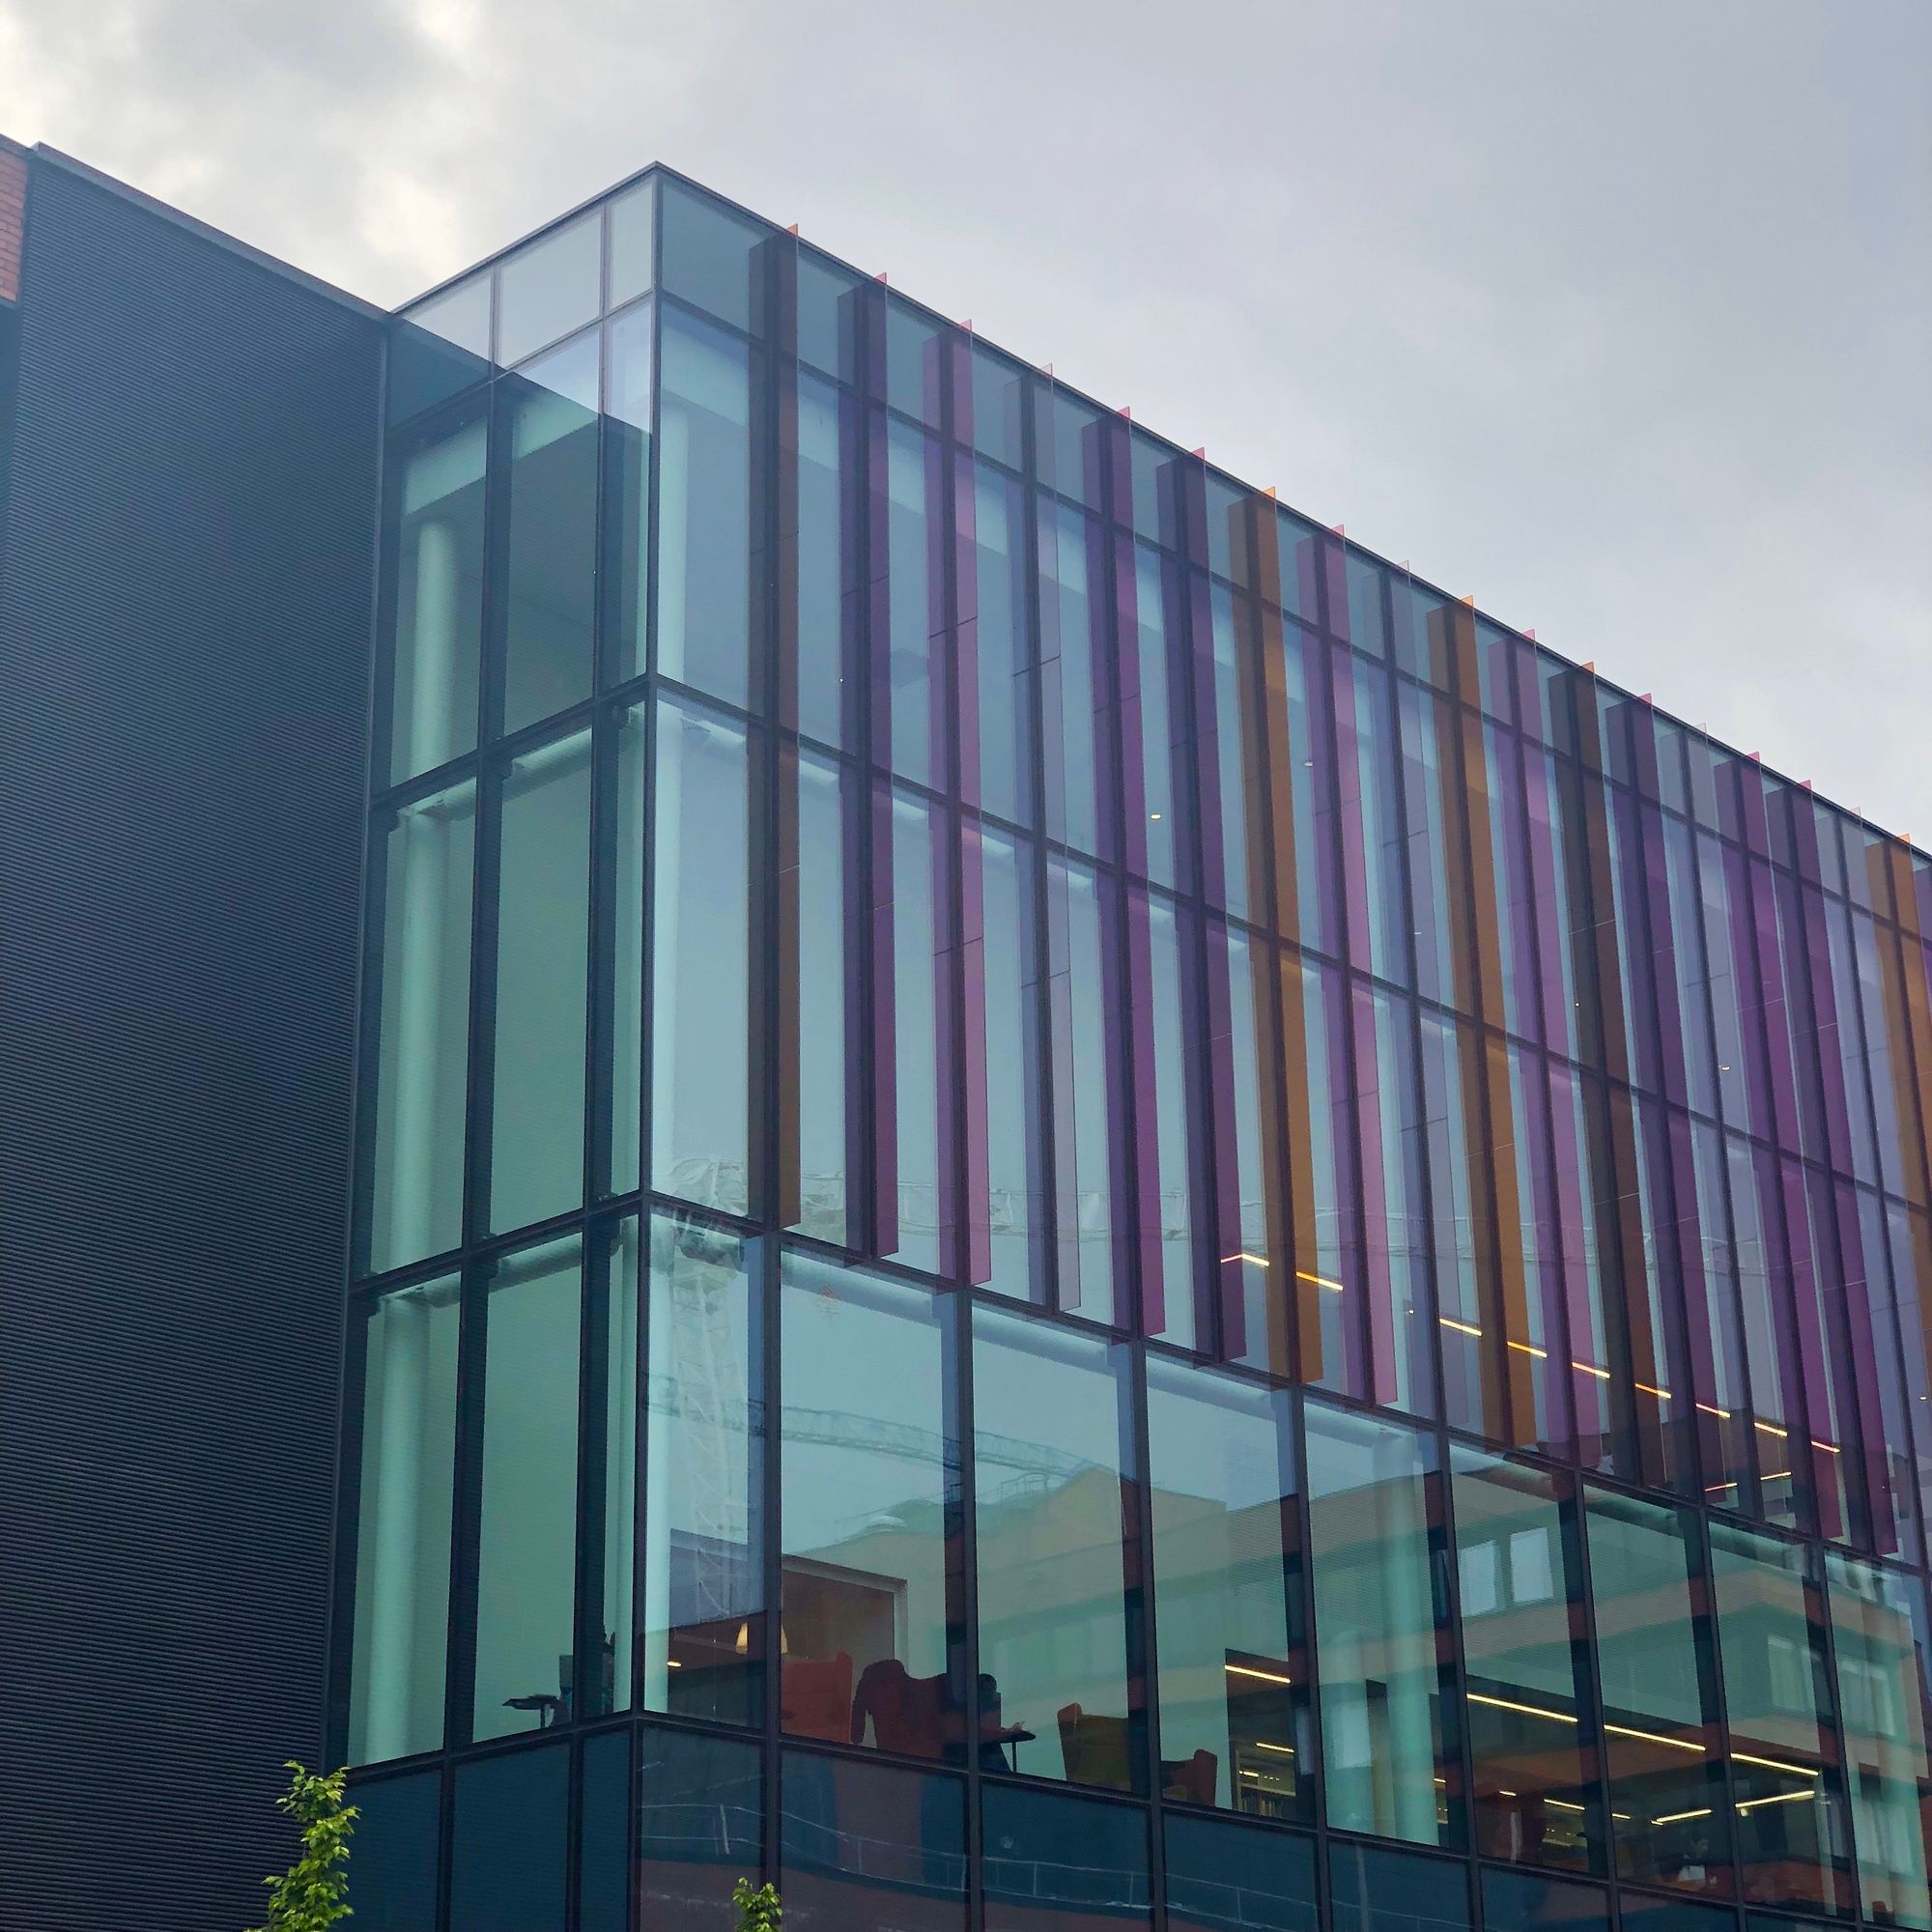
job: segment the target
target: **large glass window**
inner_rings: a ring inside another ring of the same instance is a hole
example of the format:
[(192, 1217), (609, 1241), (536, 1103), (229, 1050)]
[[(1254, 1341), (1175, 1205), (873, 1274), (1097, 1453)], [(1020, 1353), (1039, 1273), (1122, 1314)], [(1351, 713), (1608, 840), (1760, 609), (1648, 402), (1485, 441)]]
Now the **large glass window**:
[(1234, 1826), (1218, 1821), (1170, 1812), (1165, 1819), (1163, 1843), (1169, 1932), (1317, 1932), (1319, 1923), (1315, 1844), (1301, 1835)]
[(1335, 1932), (1468, 1932), (1471, 1925), (1468, 1870), (1463, 1864), (1344, 1841), (1331, 1841), (1329, 1852), (1331, 1914)]
[(364, 1331), (364, 1383), (349, 1755), (352, 1763), (373, 1763), (437, 1748), (442, 1744), (452, 1529), (456, 1383), (460, 1298), (458, 1280), (451, 1277), (388, 1293), (370, 1310)]
[(1051, 861), (1048, 869), (1050, 995), (1052, 1021), (1060, 1304), (1104, 1322), (1115, 1319), (1113, 1144), (1109, 1124), (1110, 1109), (1118, 1109), (1116, 1057), (1110, 1053), (1109, 998), (1117, 994), (1109, 885), (1106, 877), (1070, 862)]
[(1159, 894), (1129, 888), (1130, 946), (1137, 954), (1145, 947), (1145, 989), (1137, 982), (1143, 960), (1135, 957), (1135, 1023), (1150, 1036), (1148, 1047), (1137, 1054), (1141, 1247), (1143, 1311), (1148, 1331), (1183, 1347), (1196, 1346), (1198, 1326), (1193, 1158), (1190, 1148), (1185, 990), (1198, 981), (1191, 917), (1186, 908)]
[(610, 319), (605, 327), (605, 543), (606, 678), (622, 683), (645, 668), (650, 575), (650, 458), (653, 402), (654, 309), (644, 300)]
[(582, 1270), (582, 1243), (574, 1238), (521, 1252), (500, 1263), (487, 1293), (479, 1527), (476, 1555), (475, 1672), (472, 1735), (478, 1739), (543, 1728), (573, 1714), (575, 1577)]
[(396, 781), (436, 767), (476, 746), (484, 565), (484, 488), (488, 427), (480, 417), (416, 435), (404, 446), (399, 467), (401, 480), (388, 543), (396, 579), (388, 775)]
[(1692, 1606), (1702, 1601), (1694, 1517), (1674, 1507), (1591, 1490), (1586, 1492), (1587, 1543), (1591, 1570), (1609, 1799), (1619, 1875), (1644, 1883), (1723, 1894), (1731, 1889), (1729, 1834), (1721, 1767), (1715, 1753), (1718, 1737), (1713, 1635), (1708, 1619)]
[(797, 1253), (784, 1256), (781, 1321), (783, 1592), (780, 1719), (787, 1733), (959, 1764), (966, 1756), (958, 1440), (953, 1426), (952, 1306), (917, 1288), (844, 1270)]
[(1326, 1809), (1330, 1826), (1437, 1845), (1459, 1843), (1464, 1834), (1454, 1726), (1454, 1681), (1443, 1577), (1446, 1553), (1440, 1481), (1431, 1438), (1400, 1426), (1309, 1403), (1305, 1408), (1317, 1651), (1320, 1659)]
[(508, 1231), (579, 1206), (582, 1199), (591, 745), (586, 729), (521, 756), (501, 780), (491, 1198), (491, 1225)]
[(797, 397), (797, 724), (800, 730), (828, 744), (838, 744), (844, 735), (845, 650), (848, 600), (855, 596), (845, 486), (855, 437), (849, 422), (852, 406), (837, 386), (801, 370)]
[(1928, 1771), (1925, 1730), (1927, 1626), (1923, 1585), (1902, 1574), (1832, 1551), (1826, 1556), (1836, 1667), (1836, 1681), (1864, 1918), (1917, 1928), (1932, 1924), (1932, 1894), (1928, 1894), (1926, 1827), (1932, 1816), (1932, 1771)]
[(497, 360), (505, 365), (515, 364), (598, 314), (602, 275), (602, 213), (599, 210), (580, 217), (524, 248), (501, 265), (498, 275)]
[(894, 417), (885, 426), (887, 472), (888, 719), (875, 722), (889, 724), (891, 769), (917, 781), (943, 787), (948, 781), (943, 579), (937, 568), (943, 473), (936, 440)]
[(969, 801), (975, 798), (988, 812), (1022, 824), (1031, 818), (1031, 784), (1033, 671), (1026, 603), (1025, 515), (1023, 494), (1017, 482), (990, 465), (958, 459), (954, 489), (971, 494), (975, 603), (970, 613), (961, 610), (961, 655), (970, 647), (977, 675), (977, 771), (962, 721), (962, 786)]
[(1007, 1785), (987, 1784), (981, 1798), (984, 1901), (983, 1932), (1092, 1932), (1105, 1926), (1147, 1927), (1151, 1920), (1146, 1811), (1139, 1807)]
[(638, 1783), (639, 1803), (637, 1925), (641, 1932), (734, 1932), (740, 1920), (730, 1897), (736, 1881), (758, 1873), (762, 1832), (762, 1774), (757, 1747), (738, 1740), (646, 1726), (643, 1732)]
[(1603, 1866), (1604, 1822), (1596, 1792), (1590, 1733), (1583, 1728), (1587, 1661), (1581, 1647), (1582, 1589), (1573, 1565), (1554, 1477), (1458, 1445), (1450, 1451), (1477, 1849), (1489, 1858), (1596, 1869)]
[[(661, 321), (660, 374), (661, 412), (657, 653), (664, 674), (738, 704), (749, 698), (753, 603), (752, 405), (754, 356), (737, 337), (668, 306)], [(667, 202), (668, 282), (670, 202)]]
[(853, 967), (847, 952), (851, 915), (846, 896), (846, 810), (842, 773), (837, 764), (803, 752), (797, 756), (797, 1088), (794, 1103), (798, 1188), (795, 1224), (802, 1232), (843, 1245), (847, 1239), (847, 1015)]
[(756, 1721), (762, 1707), (764, 1631), (762, 1442), (765, 1413), (756, 1377), (760, 1326), (749, 1278), (756, 1252), (735, 1236), (681, 1216), (654, 1215), (650, 1232), (644, 1463), (644, 1600), (640, 1621), (639, 1701), (648, 1709), (742, 1723)]
[(1763, 1904), (1841, 1911), (1852, 1909), (1851, 1858), (1825, 1658), (1824, 1606), (1810, 1554), (1805, 1548), (1716, 1521), (1711, 1526), (1712, 1562), (1731, 1749), (1738, 1852), (1746, 1898)]
[(599, 332), (590, 330), (546, 355), (500, 385), (508, 414), (509, 473), (506, 549), (502, 724), (513, 732), (587, 696), (591, 689), (597, 522), (599, 376)]
[(652, 1029), (652, 1173), (658, 1189), (740, 1215), (750, 1208), (750, 741), (746, 726), (666, 696), (658, 709)]
[(966, 1932), (964, 1787), (957, 1778), (821, 1757), (790, 1749), (781, 1761), (781, 1882), (785, 1925), (816, 1932)]
[(354, 1855), (348, 1869), (348, 1901), (359, 1930), (372, 1927), (374, 1932), (433, 1932), (440, 1869), (440, 1775), (431, 1772), (372, 1781), (358, 1780), (350, 1793), (357, 1813), (354, 1833)]
[(1304, 1815), (1308, 1789), (1308, 1668), (1302, 1650), (1301, 1570), (1289, 1395), (1151, 1356), (1148, 1367), (1149, 1478), (1152, 1516), (1162, 1790), (1169, 1798), (1278, 1819)]
[(951, 1011), (948, 821), (942, 810), (913, 793), (875, 791), (875, 810), (890, 812), (890, 882), (886, 912), (893, 976), (880, 1017), (893, 1118), (890, 1142), (880, 1149), (880, 1168), (892, 1178), (879, 1236), (880, 1252), (930, 1272), (951, 1264), (953, 1191), (945, 1154), (950, 1149), (952, 1083), (947, 1020)]
[(1119, 1345), (981, 1307), (974, 1312), (975, 1440), (982, 1762), (990, 1747), (1020, 1772), (1127, 1790), (1142, 1788), (1143, 1723), (1131, 1701), (1125, 1592), (1139, 1560), (1125, 1534), (1133, 1475), (1123, 1436), (1125, 1352)]
[[(968, 929), (965, 935), (969, 1039), (976, 993), (983, 997), (984, 1115), (976, 1120), (972, 1111), (975, 1069), (969, 1065), (967, 1135), (984, 1134), (986, 1238), (985, 1286), (1025, 1300), (1031, 1294), (1039, 1265), (1044, 1206), (1041, 1177), (1039, 992), (1034, 893), (1037, 863), (1030, 846), (985, 826), (967, 826), (964, 838)], [(981, 935), (977, 948), (970, 927), (976, 853)]]
[(562, 1932), (565, 1925), (569, 1752), (557, 1747), (492, 1756), (461, 1766), (455, 1774), (449, 1896), (449, 1932)]
[(383, 842), (384, 894), (376, 1109), (368, 1264), (379, 1272), (458, 1245), (463, 1233), (463, 1193), (476, 789), (472, 781), (402, 806), (390, 816)]
[(610, 1012), (608, 1062), (610, 1120), (604, 1192), (629, 1192), (639, 1185), (641, 1177), (644, 996), (645, 856), (648, 838), (648, 763), (649, 705), (639, 704), (618, 718), (615, 736), (613, 805), (599, 834), (610, 858), (609, 951), (598, 963), (600, 973), (608, 971)]
[(1109, 816), (1111, 771), (1107, 759), (1105, 666), (1101, 656), (1100, 577), (1104, 562), (1102, 540), (1089, 519), (1062, 503), (1041, 501), (1038, 512), (1039, 592), (1041, 634), (1041, 700), (1046, 743), (1047, 830), (1083, 852), (1103, 852), (1101, 838)]

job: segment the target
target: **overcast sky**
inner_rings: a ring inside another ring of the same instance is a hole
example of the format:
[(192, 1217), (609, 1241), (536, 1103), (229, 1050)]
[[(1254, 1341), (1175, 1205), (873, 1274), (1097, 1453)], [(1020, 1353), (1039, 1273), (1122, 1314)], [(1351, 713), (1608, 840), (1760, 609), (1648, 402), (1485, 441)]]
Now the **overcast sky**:
[(1889, 827), (1932, 836), (1932, 0), (0, 0), (0, 131), (59, 147), (298, 265), (387, 304), (401, 300), (655, 157), (672, 163), (1008, 346), (1423, 574)]

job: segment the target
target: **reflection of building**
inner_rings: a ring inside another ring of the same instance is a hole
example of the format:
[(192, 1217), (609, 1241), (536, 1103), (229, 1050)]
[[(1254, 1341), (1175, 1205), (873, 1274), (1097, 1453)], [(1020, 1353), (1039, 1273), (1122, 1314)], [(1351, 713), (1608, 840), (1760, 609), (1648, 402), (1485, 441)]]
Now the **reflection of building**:
[(793, 1932), (1596, 1927), (1765, 1932), (1853, 1917), (1927, 1931), (1925, 1693), (1932, 861), (771, 226), (654, 170), (388, 318), (41, 156), (0, 151), (0, 623), (12, 1126), (0, 1131), (22, 1389), (5, 1642), (37, 1735), (14, 1759), (26, 1861), (0, 1879), (9, 1925), (156, 1922), (151, 1903), (72, 1880), (107, 1803), (203, 1861), (194, 1922), (248, 1910), (269, 1847), (225, 1832), (282, 1757), (321, 1743), (357, 1766), (357, 1932), (640, 1932), (725, 1924), (737, 1876), (778, 1878)]

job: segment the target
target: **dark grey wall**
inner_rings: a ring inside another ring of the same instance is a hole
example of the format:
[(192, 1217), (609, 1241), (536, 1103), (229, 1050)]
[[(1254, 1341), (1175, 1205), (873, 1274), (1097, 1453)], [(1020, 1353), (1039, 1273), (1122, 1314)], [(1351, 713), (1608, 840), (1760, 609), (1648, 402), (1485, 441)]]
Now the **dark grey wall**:
[(10, 495), (0, 534), (0, 1927), (221, 1932), (260, 1922), (263, 1874), (288, 1861), (288, 1837), (270, 1808), (284, 1758), (320, 1751), (344, 1258), (381, 329), (374, 316), (43, 156), (32, 166)]

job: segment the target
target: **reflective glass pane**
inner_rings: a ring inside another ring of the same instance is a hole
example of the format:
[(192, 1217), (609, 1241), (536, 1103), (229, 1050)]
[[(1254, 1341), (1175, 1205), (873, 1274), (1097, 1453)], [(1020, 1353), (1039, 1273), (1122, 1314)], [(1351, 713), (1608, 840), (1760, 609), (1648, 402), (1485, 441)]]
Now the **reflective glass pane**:
[[(601, 1469), (588, 1472), (587, 1480), (601, 1485), (601, 1516), (595, 1488), (586, 1503), (586, 1533), (597, 1540), (586, 1553), (586, 1566), (601, 1602), (601, 1652), (581, 1703), (582, 1716), (630, 1709), (633, 1701), (639, 1398), (639, 1332), (638, 1222), (627, 1216), (599, 1261), (592, 1359), (601, 1373)], [(588, 1397), (591, 1415), (597, 1415), (600, 1391), (593, 1385)]]
[(644, 300), (611, 318), (605, 327), (606, 397), (604, 501), (605, 681), (619, 684), (645, 669), (650, 577), (650, 450), (653, 422), (653, 305)]
[(834, 384), (801, 372), (797, 394), (797, 573), (796, 707), (798, 729), (826, 743), (838, 745), (844, 735), (846, 637), (852, 604), (858, 593), (846, 495), (857, 445), (850, 403)]
[(1588, 1490), (1585, 1508), (1603, 1709), (1605, 1764), (1619, 1875), (1645, 1883), (1722, 1894), (1730, 1890), (1729, 1843), (1721, 1768), (1713, 1754), (1718, 1732), (1710, 1624), (1693, 1613), (1693, 1580), (1700, 1579), (1693, 1517), (1672, 1507)]
[(1825, 1658), (1824, 1605), (1809, 1554), (1804, 1548), (1714, 1521), (1710, 1533), (1735, 1797), (1737, 1845), (1746, 1897), (1759, 1903), (1850, 1911), (1852, 1903), (1851, 1857)]
[(409, 440), (400, 456), (400, 483), (385, 546), (395, 569), (388, 776), (398, 781), (473, 749), (476, 741), (484, 565), (484, 486), (489, 428), (480, 417)]
[(472, 781), (398, 808), (389, 818), (383, 850), (384, 891), (375, 1138), (371, 1182), (370, 1267), (379, 1272), (457, 1245), (463, 1233), (464, 1128), (467, 1086), (475, 802)]
[(589, 906), (590, 734), (587, 728), (520, 756), (501, 779), (494, 1071), (491, 1225), (499, 1232), (545, 1219), (582, 1202)]
[(696, 318), (667, 307), (662, 318), (660, 479), (657, 648), (659, 668), (666, 675), (741, 704), (749, 696), (752, 561), (751, 481), (753, 355), (738, 339)]
[(840, 769), (834, 763), (801, 752), (798, 757), (797, 990), (798, 1086), (796, 1107), (799, 1186), (796, 1226), (803, 1232), (843, 1246), (847, 1238), (847, 1009), (856, 964), (847, 952), (851, 913), (847, 903), (845, 809)]
[(1130, 1470), (1122, 1438), (1125, 1352), (1122, 1347), (981, 1307), (974, 1312), (978, 1597), (980, 1636), (980, 1715), (985, 1737), (1020, 1772), (1127, 1790), (1141, 1787), (1142, 1723), (1131, 1704), (1124, 1591), (1138, 1558), (1123, 1534)]
[(973, 1119), (972, 1070), (969, 1065), (968, 1131), (984, 1133), (986, 1240), (984, 1285), (1023, 1300), (1031, 1294), (1040, 1268), (1044, 1204), (1040, 1168), (1038, 979), (1034, 895), (1036, 864), (1031, 847), (983, 826), (965, 829), (969, 921), (974, 854), (977, 847), (982, 941), (975, 955), (971, 929), (964, 934), (969, 963), (967, 1001), (969, 1030), (976, 990), (983, 993), (985, 1101), (982, 1122)]
[(1109, 1111), (1122, 1108), (1115, 1056), (1110, 1053), (1110, 996), (1119, 996), (1109, 878), (1075, 864), (1054, 861), (1048, 867), (1049, 980), (1052, 1024), (1060, 1305), (1100, 1321), (1115, 1320), (1113, 1153)]
[(1426, 1843), (1457, 1843), (1464, 1834), (1452, 1723), (1453, 1669), (1441, 1573), (1445, 1552), (1440, 1489), (1431, 1439), (1406, 1428), (1312, 1405), (1305, 1406), (1317, 1646), (1322, 1677), (1323, 1763), (1329, 1825)]
[(1610, 1932), (1608, 1900), (1601, 1888), (1570, 1882), (1549, 1880), (1519, 1872), (1484, 1870), (1481, 1881), (1485, 1932)]
[(601, 212), (593, 212), (546, 236), (502, 263), (498, 274), (497, 360), (505, 365), (515, 364), (597, 315), (600, 307), (602, 230)]
[(663, 184), (659, 220), (662, 228), (662, 286), (668, 292), (690, 301), (741, 329), (755, 331), (761, 319), (756, 271), (759, 245), (770, 233), (764, 225), (678, 182), (667, 179)]
[(1922, 1584), (1901, 1574), (1828, 1551), (1826, 1559), (1834, 1639), (1838, 1694), (1864, 1917), (1918, 1928), (1932, 1923), (1932, 1897), (1928, 1897), (1926, 1825), (1932, 1818), (1932, 1776), (1928, 1770), (1924, 1722), (1925, 1697), (1926, 1614)]
[(1104, 734), (1106, 676), (1101, 653), (1102, 618), (1099, 596), (1105, 556), (1097, 525), (1062, 503), (1041, 501), (1038, 512), (1041, 712), (1046, 751), (1046, 825), (1049, 833), (1084, 852), (1103, 852), (1102, 833), (1110, 818), (1111, 774)]
[(1024, 462), (1022, 421), (1024, 372), (1018, 364), (980, 344), (973, 344), (970, 391), (972, 414), (972, 440), (977, 450), (1016, 470)]
[(1309, 1753), (1307, 1666), (1301, 1644), (1301, 1572), (1292, 1444), (1292, 1415), (1288, 1394), (1151, 1357), (1148, 1366), (1149, 1478), (1151, 1501), (1163, 1793), (1173, 1799), (1279, 1819), (1305, 1815)]
[(452, 1523), (459, 1282), (452, 1277), (393, 1293), (375, 1304), (366, 1324), (349, 1756), (353, 1763), (371, 1763), (435, 1749), (442, 1744)]
[(514, 731), (583, 698), (591, 689), (597, 505), (599, 346), (596, 331), (585, 331), (499, 385), (508, 412), (509, 498), (505, 575), (503, 728)]
[(563, 1747), (501, 1754), (462, 1766), (455, 1774), (449, 1897), (449, 1932), (564, 1932), (569, 1752)]
[[(1141, 1175), (1142, 1295), (1147, 1330), (1184, 1348), (1197, 1345), (1197, 1284), (1193, 1159), (1189, 1137), (1190, 1101), (1184, 993), (1199, 980), (1191, 915), (1164, 895), (1129, 888), (1130, 947), (1139, 950), (1144, 920), (1148, 985), (1144, 998), (1136, 985), (1136, 1023), (1151, 1035), (1151, 1051), (1139, 1056), (1137, 1103), (1142, 1107)], [(1145, 1192), (1149, 1176), (1155, 1181), (1151, 1203)]]
[(1463, 1864), (1337, 1841), (1329, 1847), (1331, 1912), (1335, 1932), (1467, 1932), (1472, 1923), (1468, 1900), (1468, 1873)]
[(488, 1293), (476, 1594), (475, 1682), (472, 1734), (476, 1739), (543, 1728), (573, 1714), (574, 1634), (582, 1245), (576, 1238), (519, 1253), (499, 1263)]
[(582, 1747), (576, 1885), (578, 1902), (576, 1922), (581, 1932), (626, 1932), (631, 1867), (632, 1793), (630, 1769), (633, 1741), (630, 1731), (605, 1731), (586, 1740)]
[(1164, 1826), (1167, 1922), (1171, 1932), (1315, 1932), (1319, 1924), (1315, 1844), (1304, 1836), (1236, 1827), (1216, 1821), (1170, 1812)]
[(761, 1842), (762, 1778), (759, 1750), (752, 1744), (646, 1726), (642, 1734), (639, 1776), (638, 1932), (735, 1932), (740, 1920), (730, 1897), (736, 1880), (758, 1873)]
[(880, 1151), (881, 1179), (892, 1179), (879, 1236), (880, 1252), (932, 1273), (952, 1265), (953, 1180), (942, 1150), (950, 1150), (949, 1119), (953, 1090), (950, 1062), (951, 977), (945, 966), (951, 941), (948, 825), (942, 810), (913, 793), (876, 793), (874, 805), (890, 809), (891, 897), (886, 911), (891, 948), (892, 980), (882, 1046), (891, 1058), (891, 1143)]
[(410, 323), (479, 357), (489, 357), (492, 347), (492, 273), (486, 269), (407, 311)]
[(1587, 1658), (1572, 1633), (1580, 1627), (1582, 1589), (1569, 1549), (1554, 1477), (1456, 1445), (1451, 1463), (1477, 1847), (1488, 1858), (1601, 1870), (1604, 1863), (1604, 1826), (1588, 1735), (1581, 1726), (1587, 1692)]
[(356, 1782), (349, 1795), (357, 1811), (348, 1874), (348, 1903), (358, 1927), (380, 1932), (436, 1932), (440, 1859), (440, 1776), (432, 1772), (405, 1777)]
[(657, 724), (655, 910), (653, 935), (651, 1172), (657, 1188), (730, 1212), (745, 1213), (751, 1204), (749, 1094), (750, 1070), (750, 743), (745, 725), (667, 697), (660, 701)]
[(974, 737), (968, 738), (962, 718), (962, 785), (966, 794), (995, 815), (1023, 823), (1031, 819), (1033, 666), (1026, 598), (1024, 495), (1017, 481), (985, 463), (968, 465), (960, 461), (954, 487), (972, 505), (973, 575), (971, 611), (961, 608), (960, 653), (974, 668), (977, 701)]
[(807, 245), (799, 245), (797, 274), (797, 322), (798, 353), (801, 362), (829, 376), (853, 382), (856, 368), (856, 339), (859, 311), (866, 286), (862, 279)]
[(601, 833), (610, 853), (610, 991), (609, 1077), (611, 1116), (606, 1192), (628, 1192), (639, 1184), (642, 1136), (644, 970), (644, 871), (647, 833), (647, 760), (648, 706), (639, 705), (620, 716), (616, 731), (614, 805)]
[(780, 1721), (787, 1733), (956, 1763), (965, 1761), (961, 1580), (959, 1573), (959, 1444), (949, 1418), (953, 1408), (953, 1306), (907, 1285), (861, 1275), (793, 1252), (784, 1256), (781, 1316), (783, 1579)]
[[(1151, 881), (1173, 888), (1188, 884), (1192, 812), (1184, 690), (1170, 639), (1168, 572), (1158, 552), (1145, 543), (1131, 548), (1135, 630), (1130, 660), (1122, 648), (1123, 684), (1131, 674), (1133, 701), (1123, 722), (1131, 734), (1137, 713), (1146, 871)], [(1117, 569), (1130, 553), (1117, 550)], [(1129, 851), (1136, 849), (1133, 829), (1129, 827)], [(1131, 735), (1127, 754), (1134, 756)]]
[(615, 307), (650, 290), (654, 279), (654, 239), (657, 182), (648, 180), (610, 203), (608, 213), (610, 228), (610, 264), (608, 306)]
[(1147, 1926), (1151, 1922), (1148, 1869), (1147, 1814), (1140, 1806), (1114, 1804), (1008, 1785), (986, 1784), (981, 1793), (984, 1932), (1087, 1932), (1107, 1925)]
[(944, 786), (948, 780), (944, 584), (939, 535), (943, 497), (943, 473), (938, 441), (894, 417), (884, 426), (887, 488), (888, 718), (891, 767), (898, 774), (929, 785)]
[(746, 1246), (736, 1237), (681, 1217), (654, 1215), (650, 1233), (643, 1517), (645, 1554), (639, 1697), (644, 1708), (736, 1722), (755, 1722), (762, 1704), (764, 1655), (762, 1402), (757, 1391), (758, 1323), (751, 1298)]
[(965, 1792), (958, 1778), (821, 1757), (787, 1750), (781, 1765), (781, 1886), (786, 1926), (821, 1932), (966, 1932)]

